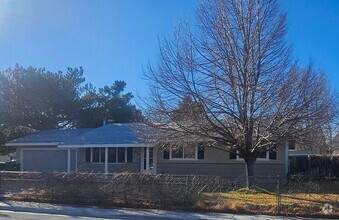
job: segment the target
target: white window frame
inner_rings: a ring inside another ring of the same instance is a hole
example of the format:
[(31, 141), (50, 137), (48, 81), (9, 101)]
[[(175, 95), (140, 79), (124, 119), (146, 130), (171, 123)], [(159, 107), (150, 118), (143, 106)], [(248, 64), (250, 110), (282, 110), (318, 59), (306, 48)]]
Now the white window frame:
[(198, 148), (196, 145), (195, 150), (195, 158), (184, 158), (184, 154), (185, 154), (184, 152), (185, 146), (180, 146), (184, 149), (183, 150), (182, 158), (173, 158), (172, 155), (172, 149), (173, 151), (172, 147), (170, 147), (169, 152), (169, 159), (172, 160), (192, 160), (190, 161), (194, 160), (198, 160)]
[[(127, 147), (115, 147), (116, 151), (116, 161), (115, 163), (111, 162), (108, 162), (108, 164), (126, 164), (127, 162)], [(99, 162), (93, 162), (93, 148), (89, 148), (91, 149), (90, 154), (90, 163), (97, 164), (105, 164), (105, 162), (101, 162), (101, 150), (102, 148), (105, 152), (105, 148), (103, 147), (93, 147), (95, 148), (99, 148)], [(124, 148), (125, 150), (125, 158), (124, 162), (118, 162), (118, 148)]]

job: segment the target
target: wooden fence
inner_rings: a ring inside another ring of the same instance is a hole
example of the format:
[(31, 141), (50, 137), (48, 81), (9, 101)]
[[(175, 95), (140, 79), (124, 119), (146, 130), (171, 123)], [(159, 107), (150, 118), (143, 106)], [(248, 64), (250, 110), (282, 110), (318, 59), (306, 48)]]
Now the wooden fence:
[(312, 178), (335, 177), (339, 177), (339, 156), (297, 156), (293, 157), (290, 157), (290, 169), (289, 171), (290, 175), (301, 175)]

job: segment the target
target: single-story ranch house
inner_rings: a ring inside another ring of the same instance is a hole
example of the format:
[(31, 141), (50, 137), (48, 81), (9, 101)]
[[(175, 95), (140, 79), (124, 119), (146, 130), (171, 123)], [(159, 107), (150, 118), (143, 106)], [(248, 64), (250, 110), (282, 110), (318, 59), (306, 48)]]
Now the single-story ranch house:
[[(178, 149), (167, 149), (157, 148), (147, 144), (135, 129), (135, 124), (108, 124), (98, 128), (57, 130), (49, 130), (40, 132), (10, 141), (5, 145), (16, 148), (17, 162), (20, 163), (21, 171), (27, 171), (50, 172), (56, 171), (63, 172), (97, 172), (106, 173), (127, 171), (128, 172), (141, 172), (157, 174), (171, 174), (182, 175), (186, 174), (209, 175), (236, 176), (245, 174), (245, 165), (244, 160), (232, 153), (226, 152), (210, 147), (184, 146)], [(267, 151), (258, 158), (255, 167), (255, 173), (259, 176), (286, 176), (288, 169), (288, 147), (286, 143), (278, 144), (276, 151)]]

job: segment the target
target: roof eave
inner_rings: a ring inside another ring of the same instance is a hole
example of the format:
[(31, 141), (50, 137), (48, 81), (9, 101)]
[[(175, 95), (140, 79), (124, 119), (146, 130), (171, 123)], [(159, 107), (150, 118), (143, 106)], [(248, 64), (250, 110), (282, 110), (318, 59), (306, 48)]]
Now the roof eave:
[(13, 147), (30, 146), (56, 146), (61, 143), (59, 142), (37, 142), (25, 143), (23, 142), (19, 143), (11, 142), (7, 142), (9, 143), (5, 143), (4, 145), (9, 147)]
[(60, 144), (59, 143), (58, 148), (85, 148), (102, 147), (106, 147), (110, 148), (117, 147), (150, 147), (153, 145), (147, 144), (142, 144), (144, 143), (140, 144)]

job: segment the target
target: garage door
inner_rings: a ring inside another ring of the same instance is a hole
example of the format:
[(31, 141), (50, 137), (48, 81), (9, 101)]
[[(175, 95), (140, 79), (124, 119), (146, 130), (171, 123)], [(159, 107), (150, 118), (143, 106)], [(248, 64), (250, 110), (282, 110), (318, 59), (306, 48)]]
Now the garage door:
[(23, 150), (22, 153), (22, 170), (25, 171), (48, 172), (55, 172), (53, 171), (62, 172), (67, 172), (67, 159), (68, 157), (67, 150), (45, 150), (42, 149), (38, 150)]

